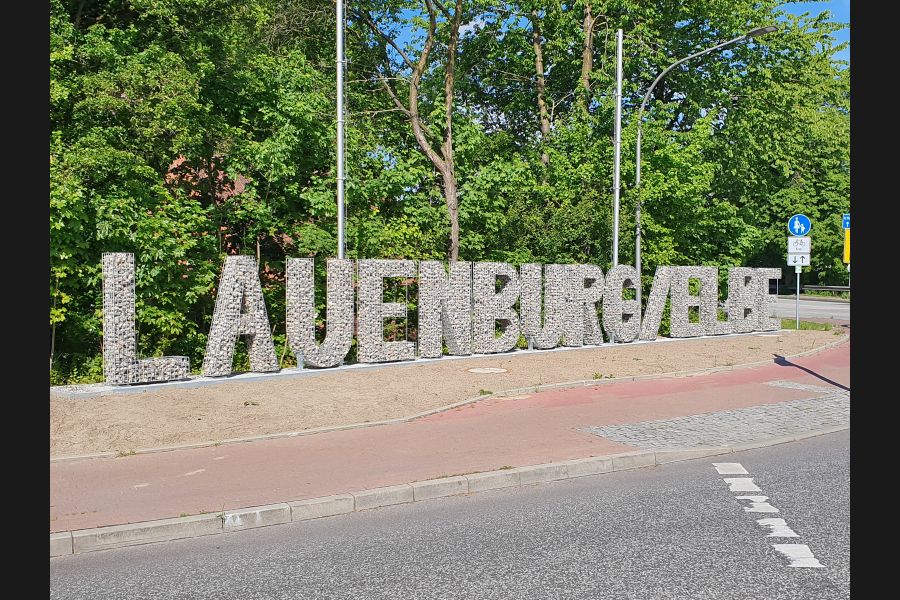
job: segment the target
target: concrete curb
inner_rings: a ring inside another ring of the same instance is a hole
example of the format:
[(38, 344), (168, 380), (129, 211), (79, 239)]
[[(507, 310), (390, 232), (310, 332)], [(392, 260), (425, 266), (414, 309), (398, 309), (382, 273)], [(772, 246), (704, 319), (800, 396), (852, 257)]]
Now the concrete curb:
[(441, 478), (284, 503), (230, 510), (214, 514), (206, 514), (54, 533), (50, 533), (50, 558), (115, 548), (232, 532), (247, 529), (327, 517), (397, 504), (418, 502), (438, 498), (568, 479), (619, 471), (631, 470), (780, 444), (849, 429), (849, 425), (831, 427), (789, 436), (764, 439), (731, 446), (680, 448), (635, 451), (603, 456), (583, 458)]
[[(697, 369), (645, 375), (628, 376), (599, 380), (578, 380), (567, 382), (542, 384), (528, 387), (512, 388), (470, 398), (454, 403), (407, 416), (377, 421), (322, 427), (304, 430), (244, 437), (134, 450), (132, 455), (201, 448), (221, 445), (309, 435), (330, 432), (402, 423), (461, 407), (481, 400), (579, 387), (590, 387), (630, 381), (643, 381), (657, 379), (695, 376), (772, 364), (772, 359), (762, 361)], [(50, 463), (102, 458), (113, 458), (120, 455), (116, 452), (104, 452), (92, 454), (52, 457)], [(850, 340), (849, 335), (843, 335), (840, 339), (810, 350), (784, 357), (786, 359), (805, 357), (833, 348)], [(736, 335), (759, 335), (760, 331), (748, 334), (733, 334)]]

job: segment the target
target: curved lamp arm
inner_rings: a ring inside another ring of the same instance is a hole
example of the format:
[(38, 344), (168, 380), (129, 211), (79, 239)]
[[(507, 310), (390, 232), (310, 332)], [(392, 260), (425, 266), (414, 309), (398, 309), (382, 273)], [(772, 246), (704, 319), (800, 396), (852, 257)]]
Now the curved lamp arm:
[(709, 53), (740, 41), (760, 36), (777, 30), (776, 26), (771, 25), (757, 28), (739, 36), (685, 57), (673, 63), (661, 72), (652, 83), (644, 96), (642, 103), (639, 109), (637, 120), (636, 153), (636, 173), (634, 190), (636, 194), (635, 217), (635, 267), (638, 278), (636, 289), (636, 298), (639, 314), (642, 309), (641, 298), (642, 281), (641, 258), (641, 211), (640, 188), (641, 160), (641, 139), (643, 115), (653, 90), (660, 80), (675, 67), (689, 60)]
[(647, 91), (640, 106), (637, 119), (638, 124), (637, 135), (636, 160), (636, 171), (635, 188), (639, 188), (640, 180), (641, 163), (640, 159), (641, 153), (641, 131), (643, 114), (648, 103), (652, 92), (655, 87), (663, 77), (675, 67), (689, 60), (706, 54), (748, 38), (748, 33), (690, 55), (679, 60), (673, 63), (661, 72), (653, 82)]

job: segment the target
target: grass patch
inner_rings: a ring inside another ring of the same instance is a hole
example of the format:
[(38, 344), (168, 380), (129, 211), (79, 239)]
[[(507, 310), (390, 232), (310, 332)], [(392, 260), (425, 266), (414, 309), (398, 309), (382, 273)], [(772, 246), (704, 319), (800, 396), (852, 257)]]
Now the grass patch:
[[(800, 324), (799, 330), (812, 330), (829, 331), (833, 329), (833, 325), (829, 323), (818, 323), (814, 322), (800, 321), (799, 326)], [(781, 319), (781, 328), (792, 330), (798, 329), (797, 326), (796, 319)]]
[(849, 299), (849, 292), (841, 291), (843, 292), (838, 292), (823, 290), (801, 290), (801, 296), (810, 296), (829, 297), (834, 298)]
[(491, 390), (481, 389), (480, 389), (478, 393), (480, 394), (478, 395), (490, 395), (494, 393)]
[(136, 455), (136, 451), (132, 449), (128, 450), (121, 450), (117, 451), (117, 458), (125, 457), (130, 456)]
[(473, 470), (469, 471), (449, 474), (441, 474), (436, 477), (425, 480), (420, 480), (422, 479), (415, 480), (416, 482), (421, 481), (427, 481), (431, 479), (439, 479), (457, 477), (463, 476), (480, 473), (482, 471)]

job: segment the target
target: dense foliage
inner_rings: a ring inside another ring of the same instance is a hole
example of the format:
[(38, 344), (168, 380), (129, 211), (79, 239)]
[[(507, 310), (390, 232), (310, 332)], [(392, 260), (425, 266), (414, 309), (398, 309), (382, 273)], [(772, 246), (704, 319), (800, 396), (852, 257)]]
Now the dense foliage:
[[(778, 32), (732, 46), (676, 68), (656, 87), (642, 129), (643, 270), (646, 291), (656, 264), (783, 266), (787, 216), (803, 211), (814, 221), (812, 280), (821, 284), (845, 283), (840, 216), (849, 210), (849, 65), (835, 60), (834, 25), (827, 14), (795, 17), (781, 13), (773, 0), (574, 0), (562, 4), (541, 0), (362, 0), (347, 6), (347, 257), (445, 259), (454, 251), (451, 222), (457, 219), (459, 260), (611, 263), (615, 29), (625, 30), (620, 261), (631, 264), (634, 251), (634, 157), (637, 107), (654, 77), (674, 60), (762, 25), (779, 23)], [(254, 254), (258, 259), (276, 344), (283, 365), (293, 364), (284, 337), (284, 258), (316, 255), (318, 276), (336, 248), (334, 4), (315, 0), (50, 0), (50, 322), (52, 383), (101, 380), (101, 253), (134, 251), (137, 263), (137, 317), (140, 355), (188, 355), (195, 370), (202, 360), (222, 258), (229, 254)], [(414, 337), (415, 319), (401, 325)]]

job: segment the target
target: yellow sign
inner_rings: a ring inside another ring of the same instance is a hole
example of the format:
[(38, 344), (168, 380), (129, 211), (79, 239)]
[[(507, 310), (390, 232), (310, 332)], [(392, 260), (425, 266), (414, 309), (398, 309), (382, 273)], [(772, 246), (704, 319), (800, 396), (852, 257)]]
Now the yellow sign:
[(845, 233), (844, 241), (843, 258), (843, 262), (849, 264), (850, 262), (850, 228), (844, 229)]

